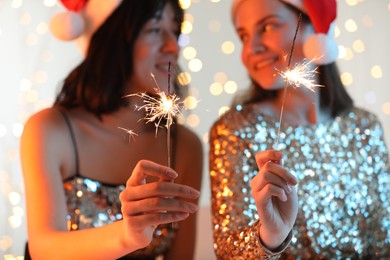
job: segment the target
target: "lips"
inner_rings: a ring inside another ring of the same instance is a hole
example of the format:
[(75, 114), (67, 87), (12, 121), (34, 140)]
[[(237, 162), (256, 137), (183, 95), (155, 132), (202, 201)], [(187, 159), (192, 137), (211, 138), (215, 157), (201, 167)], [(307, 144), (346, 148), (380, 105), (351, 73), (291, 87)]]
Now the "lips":
[[(273, 58), (269, 58), (260, 60), (254, 63), (254, 68), (255, 70), (259, 70), (270, 66), (271, 65), (275, 64), (278, 59), (274, 57)], [(274, 67), (273, 65), (272, 67)]]

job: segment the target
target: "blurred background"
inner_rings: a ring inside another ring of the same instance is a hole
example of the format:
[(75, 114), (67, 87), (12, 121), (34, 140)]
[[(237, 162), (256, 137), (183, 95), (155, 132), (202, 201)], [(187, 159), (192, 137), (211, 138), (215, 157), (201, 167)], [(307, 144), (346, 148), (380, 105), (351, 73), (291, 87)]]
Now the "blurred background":
[[(25, 120), (33, 113), (52, 104), (54, 96), (61, 82), (67, 74), (82, 58), (75, 44), (56, 40), (48, 30), (48, 22), (53, 14), (64, 9), (54, 0), (0, 0), (0, 259), (22, 259), (24, 244), (27, 239), (24, 192), (19, 156), (19, 140)], [(234, 94), (247, 86), (249, 82), (240, 60), (240, 45), (231, 25), (230, 12), (231, 0), (183, 0), (182, 3), (187, 12), (180, 42), (182, 49), (180, 61), (189, 81), (191, 97), (187, 100), (188, 109), (183, 112), (180, 122), (192, 128), (203, 140), (205, 156), (205, 163), (199, 222), (196, 258), (204, 260), (215, 259), (213, 253), (210, 214), (210, 198), (208, 172), (208, 130), (219, 115), (226, 111)], [(390, 0), (338, 0), (339, 7), (336, 31), (336, 35), (340, 51), (339, 64), (342, 75), (342, 80), (357, 105), (377, 114), (383, 124), (387, 144), (390, 144), (390, 54), (389, 50), (390, 36)]]

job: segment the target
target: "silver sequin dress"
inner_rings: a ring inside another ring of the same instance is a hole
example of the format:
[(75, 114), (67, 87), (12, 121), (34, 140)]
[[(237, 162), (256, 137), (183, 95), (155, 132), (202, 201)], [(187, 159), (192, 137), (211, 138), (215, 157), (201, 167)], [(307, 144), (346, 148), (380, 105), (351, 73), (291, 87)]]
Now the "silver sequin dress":
[[(298, 259), (390, 259), (390, 183), (389, 154), (384, 140), (382, 127), (375, 115), (358, 108), (353, 108), (330, 121), (322, 124), (310, 126), (293, 126), (282, 123), (279, 148), (284, 152), (284, 166), (294, 174), (299, 180), (298, 190), (299, 210), (290, 245), (280, 258)], [(272, 148), (276, 138), (279, 121), (261, 114), (254, 105), (238, 106), (225, 114), (212, 126), (210, 133), (210, 179), (212, 198), (212, 221), (214, 229), (214, 248), (219, 259), (259, 259), (263, 251), (257, 242), (253, 240), (254, 226), (259, 224), (255, 203), (251, 196), (250, 181), (257, 174), (258, 170), (255, 160), (255, 153)]]
[[(126, 187), (123, 185), (116, 186), (104, 184), (95, 180), (88, 179), (78, 176), (64, 181), (64, 187), (68, 211), (68, 229), (69, 231), (100, 227), (122, 219), (121, 208), (121, 204), (119, 198), (119, 194)], [(152, 242), (146, 248), (138, 250), (122, 258), (124, 259), (154, 259), (155, 257), (164, 253), (168, 250), (178, 228), (177, 223), (160, 225), (156, 228)]]

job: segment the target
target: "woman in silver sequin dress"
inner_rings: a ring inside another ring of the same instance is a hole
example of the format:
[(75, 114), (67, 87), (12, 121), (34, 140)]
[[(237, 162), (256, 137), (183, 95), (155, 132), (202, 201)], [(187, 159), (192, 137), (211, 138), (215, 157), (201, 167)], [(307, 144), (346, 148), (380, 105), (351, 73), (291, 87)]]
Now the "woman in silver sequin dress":
[[(155, 259), (158, 255), (168, 259), (192, 259), (194, 250), (196, 214), (202, 171), (202, 148), (200, 140), (193, 132), (181, 125), (175, 124), (171, 125), (171, 168), (166, 167), (168, 155), (165, 129), (157, 132), (154, 124), (145, 124), (143, 111), (135, 110), (135, 105), (143, 105), (143, 100), (137, 97), (124, 98), (125, 95), (143, 92), (154, 94), (156, 85), (151, 76), (151, 72), (162, 91), (168, 92), (168, 85), (176, 86), (177, 59), (179, 52), (178, 39), (183, 19), (183, 11), (176, 0), (103, 0), (76, 0), (63, 2), (83, 10), (78, 10), (87, 22), (84, 32), (77, 40), (85, 51), (85, 58), (66, 78), (54, 106), (38, 112), (27, 121), (21, 140), (21, 157), (26, 195), (29, 248), (33, 259)], [(133, 136), (118, 127), (134, 131)], [(59, 26), (66, 26), (69, 20), (65, 19)], [(26, 260), (30, 256), (26, 250)], [(70, 30), (64, 34), (75, 32)]]
[[(252, 80), (252, 85), (246, 94), (235, 99), (235, 105), (212, 126), (210, 133), (210, 172), (212, 196), (212, 214), (214, 229), (215, 250), (219, 259), (260, 259), (259, 251), (252, 249), (260, 246), (249, 239), (249, 230), (263, 221), (256, 199), (251, 193), (256, 178), (266, 170), (255, 162), (260, 151), (272, 150), (278, 136), (279, 116), (283, 102), (284, 80), (278, 73), (288, 67), (288, 57), (294, 37), (297, 32), (291, 64), (300, 63), (305, 59), (312, 60), (312, 52), (316, 53), (318, 60), (313, 61), (318, 68), (314, 83), (324, 86), (313, 92), (305, 88), (287, 88), (278, 149), (283, 153), (284, 166), (298, 178), (298, 195), (299, 209), (290, 245), (281, 256), (287, 259), (390, 259), (390, 184), (388, 148), (385, 143), (381, 124), (374, 114), (356, 107), (341, 83), (335, 61), (337, 57), (334, 53), (332, 26), (323, 23), (334, 21), (337, 1), (329, 0), (304, 1), (300, 0), (234, 0), (232, 9), (233, 23), (242, 42), (242, 60)], [(309, 43), (309, 39), (314, 40), (315, 44)], [(300, 13), (304, 14), (300, 21)]]

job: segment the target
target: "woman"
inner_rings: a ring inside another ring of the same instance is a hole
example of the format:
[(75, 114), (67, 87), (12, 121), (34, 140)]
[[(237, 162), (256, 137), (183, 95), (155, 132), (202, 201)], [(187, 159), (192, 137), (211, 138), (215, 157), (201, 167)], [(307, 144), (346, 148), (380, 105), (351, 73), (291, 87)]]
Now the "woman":
[[(195, 134), (185, 127), (175, 124), (171, 125), (171, 149), (167, 149), (166, 130), (156, 131), (154, 124), (146, 124), (143, 119), (145, 111), (133, 109), (144, 102), (137, 94), (141, 92), (155, 95), (156, 83), (164, 93), (168, 93), (167, 78), (171, 79), (168, 85), (175, 85), (173, 74), (175, 70), (168, 71), (170, 66), (176, 69), (179, 50), (177, 42), (183, 17), (183, 11), (176, 0), (105, 1), (105, 5), (96, 8), (102, 1), (74, 1), (84, 19), (90, 19), (78, 39), (84, 39), (85, 59), (66, 78), (53, 106), (36, 113), (26, 123), (21, 142), (21, 156), (26, 193), (29, 250), (33, 259), (153, 259), (159, 255), (167, 259), (192, 259), (194, 251), (196, 213), (201, 180), (202, 160), (201, 142)], [(172, 151), (171, 168), (167, 167), (168, 150)], [(150, 77), (152, 73), (157, 83)]]
[[(390, 212), (388, 151), (383, 138), (383, 130), (376, 116), (355, 106), (342, 85), (335, 62), (337, 55), (332, 33), (332, 26), (336, 13), (336, 2), (332, 0), (315, 1), (287, 0), (234, 0), (232, 8), (233, 23), (242, 43), (241, 58), (253, 83), (247, 94), (236, 100), (235, 106), (212, 126), (210, 140), (210, 161), (214, 234), (217, 254), (222, 258), (230, 258), (245, 252), (248, 259), (258, 259), (255, 250), (247, 250), (247, 230), (257, 225), (266, 228), (271, 225), (257, 224), (263, 221), (256, 192), (261, 181), (281, 167), (272, 162), (276, 158), (268, 158), (266, 165), (261, 164), (256, 156), (259, 151), (270, 150), (279, 142), (278, 148), (284, 155), (284, 168), (296, 176), (299, 182), (298, 194), (299, 209), (291, 243), (281, 257), (289, 259), (327, 259), (388, 258), (390, 254), (390, 226), (388, 218)], [(294, 43), (291, 59), (291, 65), (310, 60), (312, 69), (319, 65), (314, 84), (324, 86), (313, 92), (304, 87), (288, 88), (284, 96), (284, 78), (278, 74), (289, 67), (289, 56)], [(282, 105), (284, 109), (279, 140), (278, 129)], [(272, 199), (276, 209), (285, 195)], [(279, 180), (279, 187), (283, 192), (285, 181)], [(227, 240), (231, 241), (228, 247), (222, 243)], [(268, 238), (263, 237), (260, 229), (260, 237), (263, 241)]]

